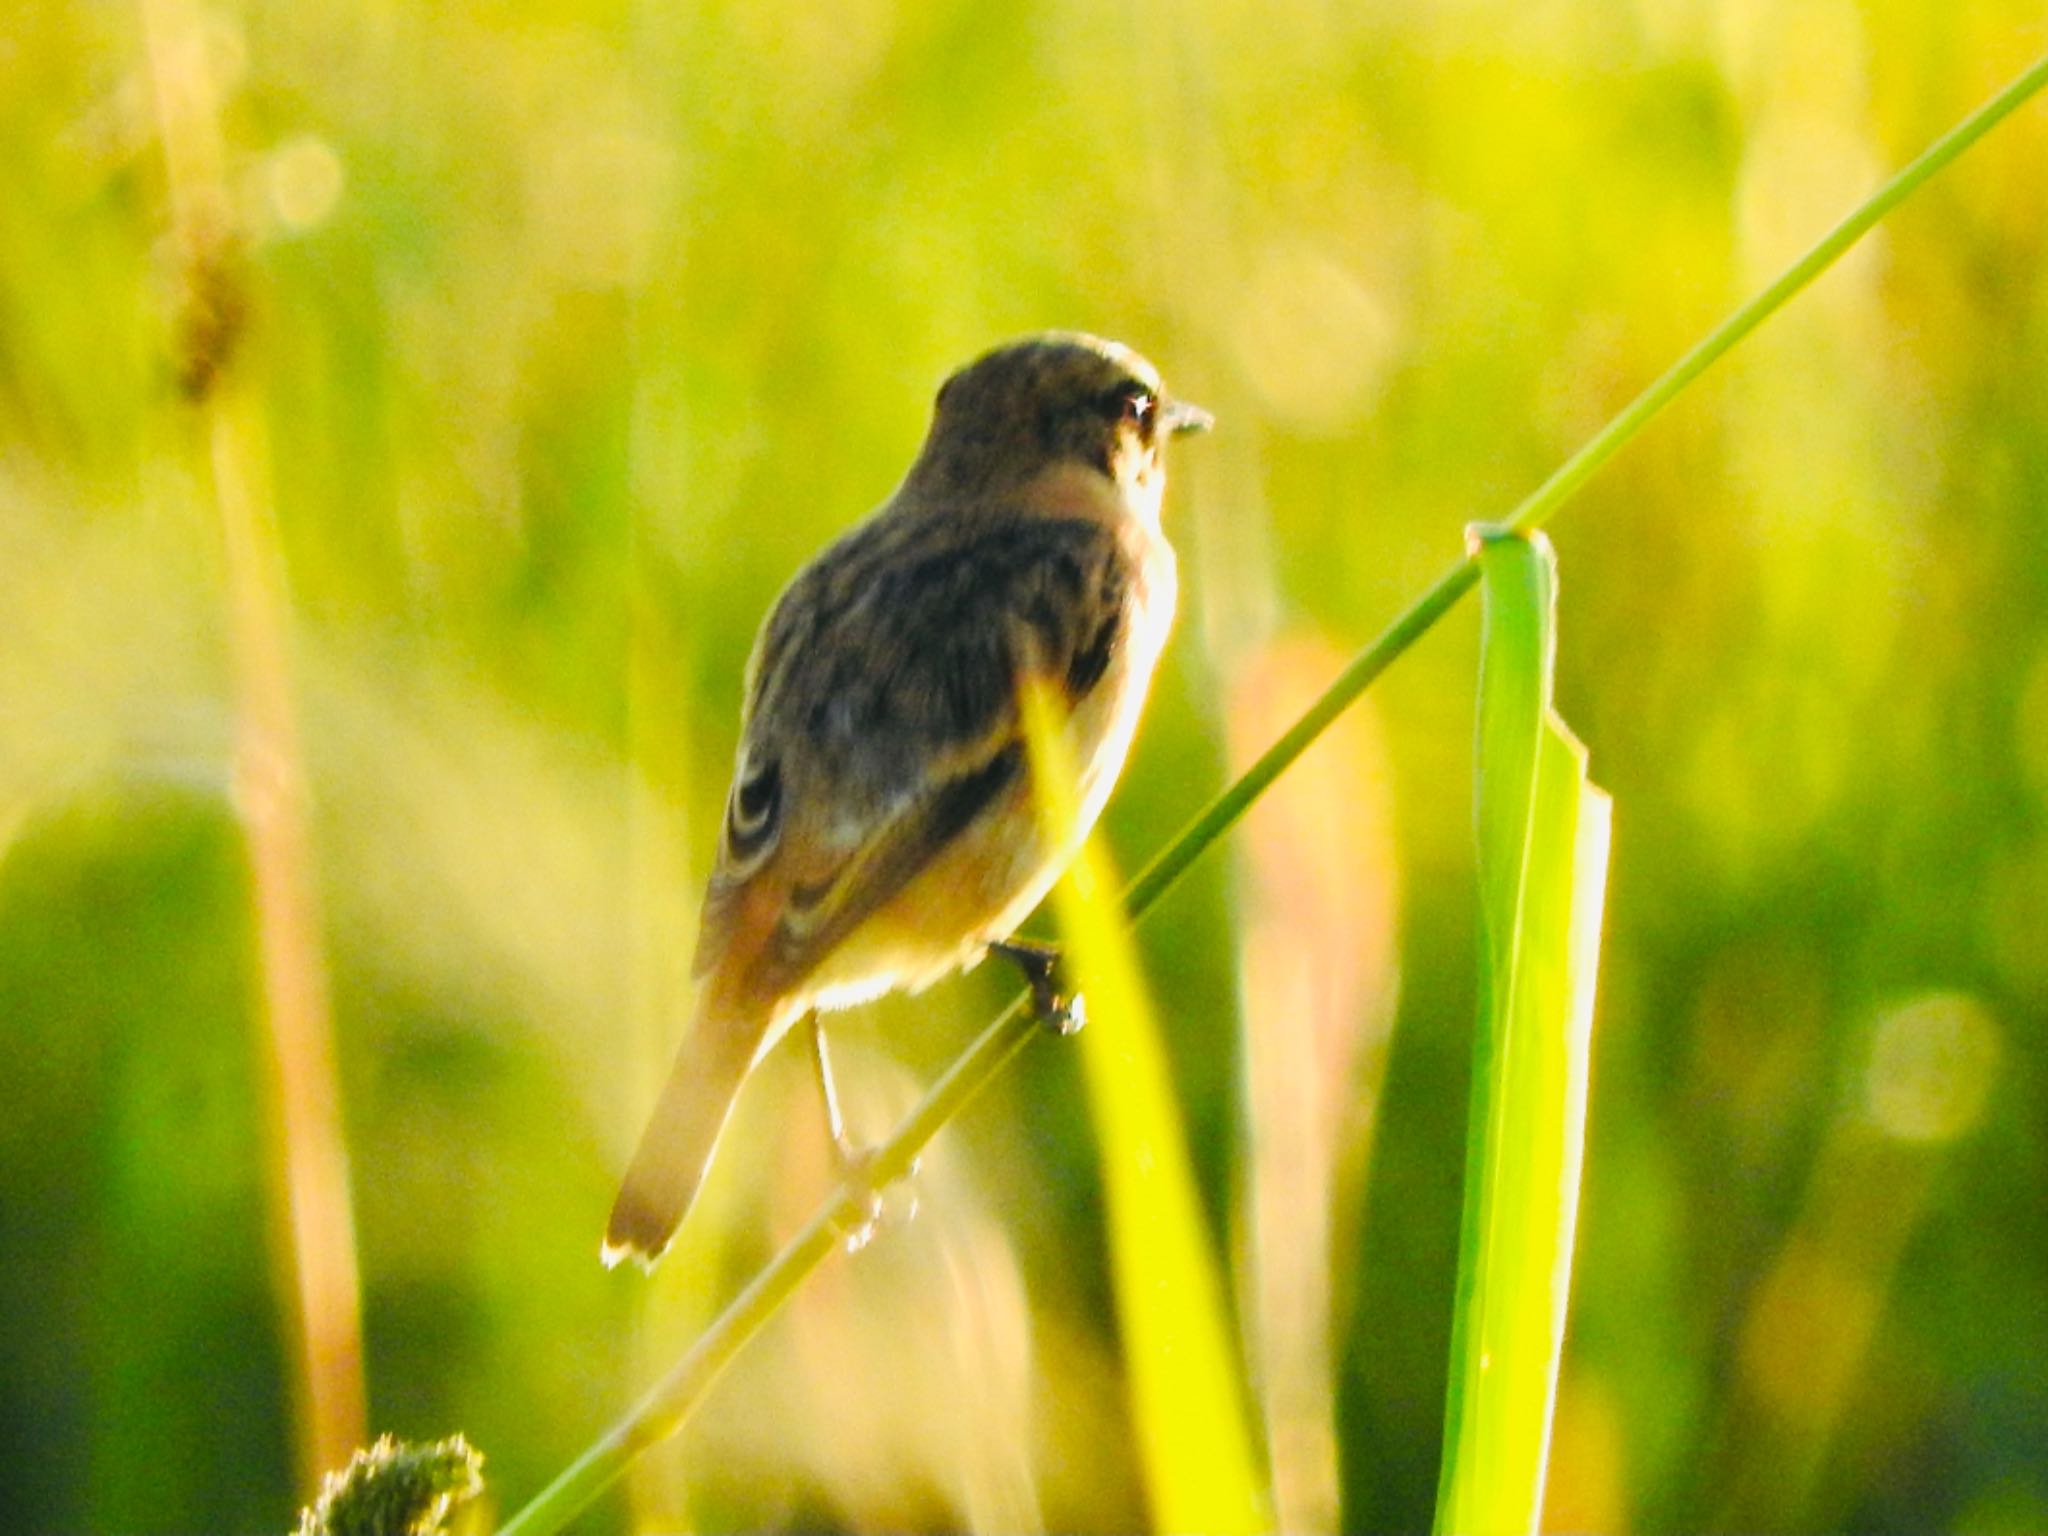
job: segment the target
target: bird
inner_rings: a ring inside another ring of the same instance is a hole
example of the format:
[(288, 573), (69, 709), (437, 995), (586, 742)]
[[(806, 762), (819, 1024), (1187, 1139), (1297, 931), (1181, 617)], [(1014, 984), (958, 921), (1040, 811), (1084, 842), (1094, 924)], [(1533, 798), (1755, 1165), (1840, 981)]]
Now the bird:
[[(1041, 1017), (1062, 1032), (1079, 1023), (1057, 980), (1057, 950), (1012, 938), (1077, 852), (1120, 774), (1173, 619), (1177, 587), (1175, 555), (1160, 525), (1168, 442), (1214, 425), (1209, 412), (1166, 394), (1156, 367), (1126, 346), (1077, 331), (1044, 331), (998, 347), (954, 371), (937, 392), (925, 441), (897, 490), (796, 574), (763, 620), (746, 667), (739, 743), (692, 964), (698, 991), (693, 1015), (609, 1215), (601, 1256), (608, 1267), (629, 1256), (651, 1271), (689, 1211), (748, 1072), (799, 1021), (809, 1018), (830, 1131), (843, 1159), (850, 1159), (818, 1016), (898, 990), (914, 993), (996, 951), (1023, 968)], [(1019, 696), (1035, 683), (1054, 701), (1077, 773), (1077, 815), (1067, 836), (1049, 839), (1036, 810)]]

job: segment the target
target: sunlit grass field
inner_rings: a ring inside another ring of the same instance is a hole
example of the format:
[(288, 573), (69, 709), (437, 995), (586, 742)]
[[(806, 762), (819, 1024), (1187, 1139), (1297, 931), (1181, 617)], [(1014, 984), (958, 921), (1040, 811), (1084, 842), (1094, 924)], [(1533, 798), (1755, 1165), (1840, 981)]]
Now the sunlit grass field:
[[(1076, 325), (1129, 341), (1220, 423), (1176, 455), (1167, 524), (1181, 552), (1182, 616), (1105, 834), (1115, 866), (1137, 870), (1388, 621), (1645, 383), (1881, 180), (2048, 46), (2037, 8), (1916, 3), (1271, 5), (499, 4), (14, 0), (0, 28), (0, 1526), (10, 1531), (286, 1530), (333, 1435), (470, 1436), (503, 1516), (612, 1423), (819, 1200), (835, 1176), (800, 1049), (763, 1066), (685, 1241), (653, 1278), (597, 1265), (602, 1218), (685, 1014), (696, 909), (735, 739), (741, 668), (758, 617), (797, 564), (893, 488), (949, 368), (1022, 330)], [(1545, 1522), (1557, 1531), (2048, 1529), (2048, 107), (2019, 112), (1667, 412), (1559, 515), (1559, 706), (1615, 803), (1576, 1268)], [(1424, 1530), (1437, 1499), (1482, 943), (1472, 809), (1479, 610), (1467, 605), (1400, 662), (1136, 930), (1272, 1516), (1283, 1530)], [(1153, 1516), (1081, 1043), (1041, 1041), (938, 1141), (868, 1249), (831, 1260), (670, 1440), (576, 1528), (1135, 1530)], [(880, 1138), (1010, 994), (1011, 977), (981, 974), (838, 1021), (833, 1042), (856, 1136)]]

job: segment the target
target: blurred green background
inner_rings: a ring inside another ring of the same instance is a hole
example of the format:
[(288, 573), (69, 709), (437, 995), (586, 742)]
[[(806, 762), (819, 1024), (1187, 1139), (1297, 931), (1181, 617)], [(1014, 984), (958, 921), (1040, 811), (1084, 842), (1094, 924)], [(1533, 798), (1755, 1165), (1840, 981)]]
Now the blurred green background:
[[(306, 1017), (330, 1012), (353, 1217), (369, 1430), (475, 1439), (503, 1511), (527, 1498), (628, 1403), (827, 1183), (800, 1052), (759, 1073), (702, 1217), (654, 1279), (597, 1267), (600, 1221), (687, 1005), (687, 958), (753, 624), (800, 560), (892, 488), (947, 369), (1020, 330), (1073, 324), (1132, 342), (1222, 425), (1179, 455), (1168, 520), (1183, 553), (1184, 614), (1106, 832), (1126, 870), (1161, 843), (1456, 551), (1467, 519), (1498, 515), (1719, 316), (2048, 42), (2038, 6), (1889, 0), (1440, 0), (1424, 4), (612, 3), (11, 0), (0, 36), (0, 1527), (13, 1531), (281, 1531), (307, 1491), (266, 997), (265, 933), (304, 939)], [(1561, 518), (1562, 706), (1617, 805), (1584, 1210), (1549, 1519), (1557, 1530), (2043, 1530), (2048, 1502), (2048, 112), (2033, 105), (1932, 186), (1627, 451)], [(1464, 608), (1398, 667), (1141, 930), (1289, 1529), (1422, 1529), (1435, 1495), (1476, 957), (1469, 776), (1477, 609)], [(925, 1158), (918, 1217), (826, 1273), (586, 1528), (1129, 1529), (1145, 1519), (1118, 1362), (1092, 1143), (1072, 1052), (1044, 1045)], [(243, 240), (215, 277), (248, 326), (212, 405), (182, 399), (173, 360), (195, 270), (171, 235), (162, 135), (178, 80), (211, 82), (222, 226)], [(834, 1035), (857, 1132), (877, 1136), (1008, 991), (981, 974), (847, 1018)], [(294, 730), (251, 743), (267, 666), (280, 667)], [(240, 533), (214, 486), (224, 464), (255, 497)], [(284, 874), (251, 872), (267, 824)]]

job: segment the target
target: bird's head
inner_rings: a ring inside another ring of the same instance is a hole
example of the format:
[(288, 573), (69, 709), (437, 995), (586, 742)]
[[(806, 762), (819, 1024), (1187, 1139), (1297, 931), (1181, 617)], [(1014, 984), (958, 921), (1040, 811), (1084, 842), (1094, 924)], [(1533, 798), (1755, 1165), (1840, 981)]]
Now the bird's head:
[(914, 473), (955, 491), (988, 491), (1025, 480), (1059, 463), (1073, 462), (1104, 475), (1129, 494), (1155, 499), (1163, 482), (1165, 444), (1176, 435), (1209, 429), (1213, 420), (1205, 410), (1166, 395), (1156, 369), (1146, 359), (1122, 345), (1077, 332), (1045, 332), (996, 349), (955, 372), (937, 393), (932, 428)]

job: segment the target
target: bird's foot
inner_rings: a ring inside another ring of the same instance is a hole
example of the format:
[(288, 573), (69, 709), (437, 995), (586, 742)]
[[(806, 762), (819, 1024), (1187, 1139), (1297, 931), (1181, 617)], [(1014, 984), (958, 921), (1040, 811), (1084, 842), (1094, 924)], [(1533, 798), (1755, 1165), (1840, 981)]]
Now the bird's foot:
[[(847, 1253), (858, 1252), (872, 1240), (885, 1216), (884, 1187), (872, 1177), (873, 1147), (859, 1147), (848, 1133), (840, 1105), (824, 1029), (817, 1013), (811, 1015), (812, 1058), (825, 1115), (827, 1135), (842, 1183), (848, 1190), (851, 1202), (848, 1214), (842, 1220), (842, 1240)], [(900, 1179), (907, 1190), (901, 1220), (908, 1222), (917, 1214), (918, 1200), (910, 1184), (919, 1169), (916, 1158)]]
[[(870, 1170), (875, 1156), (874, 1148), (856, 1149), (844, 1140), (834, 1142), (842, 1183), (850, 1197), (850, 1210), (841, 1220), (841, 1244), (848, 1254), (856, 1253), (868, 1246), (886, 1220), (913, 1221), (920, 1204), (913, 1182), (919, 1170), (919, 1160), (913, 1160), (909, 1170), (889, 1186), (876, 1183)], [(885, 1204), (884, 1191), (899, 1184), (903, 1192), (900, 1214), (892, 1215)]]
[(1008, 960), (1022, 972), (1030, 989), (1033, 1011), (1040, 1023), (1059, 1036), (1071, 1036), (1085, 1025), (1085, 999), (1065, 987), (1061, 952), (1056, 945), (1014, 938), (989, 944), (989, 950)]

